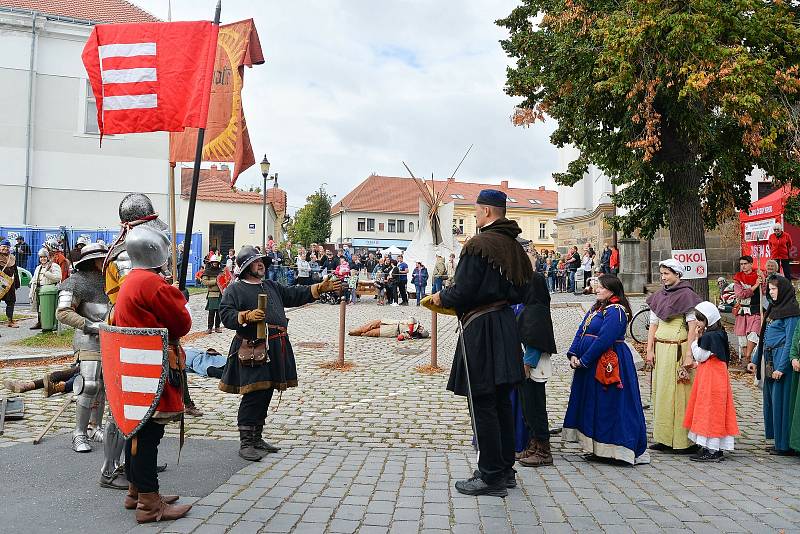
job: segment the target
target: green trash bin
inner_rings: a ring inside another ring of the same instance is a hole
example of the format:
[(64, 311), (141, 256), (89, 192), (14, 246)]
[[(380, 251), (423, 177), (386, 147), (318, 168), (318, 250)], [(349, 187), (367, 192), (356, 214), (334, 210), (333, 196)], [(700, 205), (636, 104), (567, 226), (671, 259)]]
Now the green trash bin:
[(20, 279), (21, 287), (29, 287), (31, 282), (32, 276), (31, 272), (21, 267), (18, 267), (18, 272)]
[(56, 315), (56, 308), (58, 293), (57, 285), (46, 285), (39, 288), (38, 297), (38, 305), (41, 318), (42, 331), (52, 331), (57, 328)]

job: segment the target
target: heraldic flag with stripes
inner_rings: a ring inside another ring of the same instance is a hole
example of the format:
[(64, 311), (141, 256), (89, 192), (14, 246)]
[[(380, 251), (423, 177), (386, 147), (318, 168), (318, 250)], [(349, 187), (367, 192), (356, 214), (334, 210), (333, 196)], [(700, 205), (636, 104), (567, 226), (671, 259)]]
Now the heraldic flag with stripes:
[(169, 367), (166, 352), (166, 329), (106, 328), (102, 327), (100, 331), (103, 372), (107, 400), (115, 421), (126, 438), (137, 431), (140, 425), (148, 420), (156, 410), (164, 388), (164, 384)]
[(187, 127), (202, 128), (206, 126), (217, 41), (218, 26), (206, 21), (191, 22), (108, 24), (95, 26), (83, 50), (82, 57), (96, 101), (98, 126), (101, 134), (112, 134), (160, 131), (180, 132)]

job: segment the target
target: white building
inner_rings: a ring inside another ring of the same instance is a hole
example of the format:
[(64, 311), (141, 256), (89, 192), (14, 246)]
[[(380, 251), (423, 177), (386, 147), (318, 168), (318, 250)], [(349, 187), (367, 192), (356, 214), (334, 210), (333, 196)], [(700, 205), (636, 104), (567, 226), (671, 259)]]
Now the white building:
[(96, 108), (80, 55), (94, 23), (157, 21), (155, 17), (123, 0), (95, 0), (91, 2), (50, 2), (30, 0), (0, 0), (0, 104), (0, 155), (5, 171), (0, 176), (0, 196), (5, 202), (0, 224), (13, 225), (96, 227), (115, 226), (118, 220), (117, 208), (122, 196), (133, 191), (149, 194), (159, 212), (166, 216), (168, 209), (168, 133), (158, 133), (104, 136), (101, 149), (96, 120)]
[[(262, 193), (240, 191), (230, 188), (231, 171), (226, 164), (212, 166), (208, 169), (201, 169), (199, 179), (193, 231), (202, 233), (202, 249), (205, 254), (212, 245), (226, 254), (229, 248), (239, 249), (242, 245), (261, 245), (263, 236), (274, 235), (278, 240), (286, 207), (286, 192), (279, 188), (274, 187), (267, 189), (266, 202)], [(178, 220), (185, 221), (188, 208), (192, 168), (181, 168), (181, 195), (177, 213)]]
[[(360, 249), (383, 249), (393, 245), (405, 249), (411, 242), (418, 227), (419, 207), (422, 194), (412, 179), (372, 174), (332, 206), (331, 242), (337, 244), (344, 242)], [(460, 242), (475, 234), (474, 204), (480, 191), (487, 188), (500, 189), (508, 195), (507, 217), (518, 222), (522, 231), (521, 237), (530, 240), (537, 249), (553, 248), (554, 219), (558, 205), (558, 194), (543, 187), (532, 189), (510, 187), (508, 180), (501, 180), (499, 184), (472, 183), (453, 180), (427, 180), (426, 185), (433, 194), (446, 190), (443, 203), (454, 203), (453, 221), (441, 221), (445, 231), (453, 231)]]

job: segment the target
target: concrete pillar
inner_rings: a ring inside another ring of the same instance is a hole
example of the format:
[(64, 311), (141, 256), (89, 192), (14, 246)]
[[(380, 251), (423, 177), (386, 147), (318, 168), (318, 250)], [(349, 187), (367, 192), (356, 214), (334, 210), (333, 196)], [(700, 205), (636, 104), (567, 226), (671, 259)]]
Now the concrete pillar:
[(634, 238), (623, 238), (618, 240), (618, 245), (620, 257), (620, 270), (619, 277), (623, 284), (626, 293), (642, 293), (647, 282), (647, 278), (645, 267), (647, 262), (646, 251), (646, 243)]

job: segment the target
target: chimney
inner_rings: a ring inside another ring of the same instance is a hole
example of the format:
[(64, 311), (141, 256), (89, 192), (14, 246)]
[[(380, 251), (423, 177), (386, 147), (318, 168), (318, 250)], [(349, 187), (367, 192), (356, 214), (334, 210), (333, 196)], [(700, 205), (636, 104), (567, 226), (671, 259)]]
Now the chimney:
[(212, 164), (210, 167), (211, 171), (215, 171), (217, 170), (217, 166), (216, 164)]
[(502, 180), (500, 184), (501, 189), (507, 189), (509, 188), (509, 184), (508, 180)]
[(541, 191), (545, 191), (545, 187), (543, 186), (541, 186), (537, 189)]

